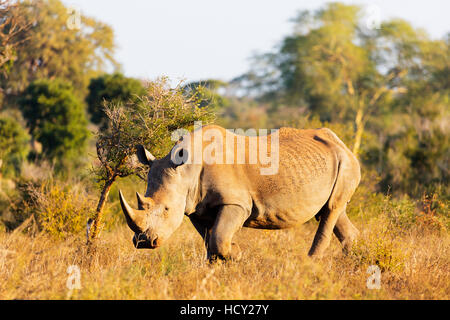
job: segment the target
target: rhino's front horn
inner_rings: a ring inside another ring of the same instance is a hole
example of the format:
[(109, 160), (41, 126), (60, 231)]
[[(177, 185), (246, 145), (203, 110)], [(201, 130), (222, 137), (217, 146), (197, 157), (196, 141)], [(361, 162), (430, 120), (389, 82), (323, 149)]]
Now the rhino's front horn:
[(136, 233), (141, 233), (145, 231), (146, 227), (144, 224), (145, 212), (146, 214), (145, 210), (135, 210), (129, 206), (124, 197), (120, 189), (119, 191), (119, 197), (123, 213), (124, 213), (128, 226)]

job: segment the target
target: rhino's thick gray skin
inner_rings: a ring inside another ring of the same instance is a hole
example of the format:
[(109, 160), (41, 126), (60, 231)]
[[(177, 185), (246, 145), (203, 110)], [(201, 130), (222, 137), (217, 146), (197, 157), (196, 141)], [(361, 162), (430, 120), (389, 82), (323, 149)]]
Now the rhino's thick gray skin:
[[(121, 205), (129, 226), (135, 233), (133, 240), (137, 248), (157, 248), (181, 225), (183, 215), (187, 215), (204, 240), (210, 258), (239, 259), (241, 255), (239, 246), (231, 241), (234, 235), (241, 227), (268, 229), (279, 229), (292, 227), (304, 223), (315, 216), (321, 220), (309, 252), (309, 256), (321, 256), (329, 244), (333, 232), (347, 251), (359, 232), (346, 216), (346, 206), (360, 181), (360, 167), (357, 159), (338, 137), (330, 129), (318, 129), (302, 130), (290, 128), (282, 128), (278, 131), (279, 137), (279, 167), (276, 174), (262, 175), (260, 169), (263, 165), (259, 161), (255, 164), (213, 164), (209, 162), (174, 164), (170, 153), (162, 159), (156, 159), (143, 147), (139, 145), (137, 154), (140, 161), (150, 166), (147, 189), (144, 198), (138, 194), (138, 210), (131, 208), (120, 193)], [(192, 143), (194, 134), (190, 134), (175, 145), (183, 158), (191, 151), (186, 142)], [(220, 131), (225, 138), (225, 129), (217, 126), (205, 126), (195, 132), (204, 134), (209, 130)], [(250, 145), (251, 139), (259, 139), (255, 137), (245, 137), (246, 148)], [(203, 143), (202, 150), (207, 147), (214, 142)], [(246, 161), (249, 153), (246, 149)]]

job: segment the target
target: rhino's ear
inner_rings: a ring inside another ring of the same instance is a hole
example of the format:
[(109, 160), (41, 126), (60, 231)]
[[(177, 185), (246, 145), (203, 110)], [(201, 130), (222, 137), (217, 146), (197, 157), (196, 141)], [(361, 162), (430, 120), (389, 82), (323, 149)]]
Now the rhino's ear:
[(151, 165), (151, 164), (155, 159), (155, 158), (149, 151), (145, 149), (145, 147), (141, 145), (137, 145), (136, 147), (137, 151), (137, 155), (138, 159), (142, 164), (147, 165)]
[(179, 147), (177, 148), (172, 149), (171, 156), (171, 160), (174, 166), (176, 167), (181, 165), (187, 163), (189, 156), (187, 149)]

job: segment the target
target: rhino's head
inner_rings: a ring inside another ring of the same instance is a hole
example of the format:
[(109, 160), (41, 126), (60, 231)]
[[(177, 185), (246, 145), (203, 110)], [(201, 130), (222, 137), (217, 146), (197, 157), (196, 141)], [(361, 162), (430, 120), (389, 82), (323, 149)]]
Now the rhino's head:
[(136, 248), (149, 248), (153, 249), (159, 247), (178, 228), (182, 221), (186, 205), (186, 198), (191, 180), (192, 175), (189, 166), (183, 164), (188, 152), (179, 146), (175, 146), (171, 153), (161, 159), (157, 159), (147, 150), (140, 144), (137, 148), (137, 155), (140, 162), (151, 167), (148, 173), (147, 188), (145, 198), (136, 192), (138, 209), (133, 209), (126, 201), (121, 191), (119, 193), (121, 206), (128, 225), (135, 234), (133, 238), (133, 242)]

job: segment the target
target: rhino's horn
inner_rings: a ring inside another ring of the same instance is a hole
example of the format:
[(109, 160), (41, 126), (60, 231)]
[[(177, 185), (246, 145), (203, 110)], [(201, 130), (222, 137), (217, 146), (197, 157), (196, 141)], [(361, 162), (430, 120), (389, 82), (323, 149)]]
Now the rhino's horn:
[(144, 210), (149, 208), (153, 203), (152, 199), (150, 198), (146, 198), (142, 196), (142, 195), (137, 192), (136, 193), (137, 201), (138, 205), (138, 209), (140, 210)]
[(126, 201), (120, 189), (119, 192), (119, 196), (122, 209), (123, 213), (124, 213), (128, 226), (136, 233), (141, 233), (145, 231), (145, 227), (143, 223), (145, 216), (145, 210), (136, 210), (132, 208), (131, 207)]

